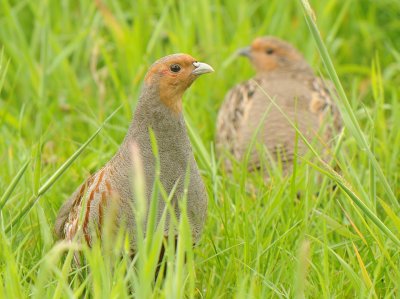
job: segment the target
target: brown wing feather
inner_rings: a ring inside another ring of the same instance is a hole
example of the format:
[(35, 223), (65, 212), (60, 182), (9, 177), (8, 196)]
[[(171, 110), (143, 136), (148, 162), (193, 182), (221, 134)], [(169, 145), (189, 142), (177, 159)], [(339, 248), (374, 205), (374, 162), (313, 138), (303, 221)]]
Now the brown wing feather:
[(233, 87), (225, 97), (218, 114), (216, 129), (216, 147), (219, 154), (221, 154), (224, 150), (228, 151), (236, 157), (237, 155), (237, 135), (245, 120), (250, 103), (257, 86), (254, 80), (249, 80)]
[(78, 187), (68, 200), (64, 203), (60, 209), (55, 221), (55, 226), (54, 230), (58, 238), (62, 239), (63, 238), (67, 238), (66, 233), (66, 224), (71, 218), (72, 214), (75, 214), (77, 208), (80, 204), (85, 193), (88, 187), (91, 183), (93, 177), (91, 176), (80, 186)]
[(326, 136), (328, 140), (333, 136), (334, 132), (340, 132), (343, 126), (342, 121), (339, 110), (332, 97), (338, 97), (338, 95), (335, 87), (331, 81), (316, 77), (311, 82), (311, 88), (313, 92), (312, 99), (310, 104), (310, 108), (311, 112), (318, 114), (320, 123), (322, 126), (324, 122), (328, 123), (325, 136)]

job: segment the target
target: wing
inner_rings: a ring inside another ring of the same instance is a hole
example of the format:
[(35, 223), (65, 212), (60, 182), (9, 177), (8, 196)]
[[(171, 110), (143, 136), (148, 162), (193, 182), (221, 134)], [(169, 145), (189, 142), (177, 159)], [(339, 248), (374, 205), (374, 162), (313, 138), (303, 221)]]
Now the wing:
[(339, 110), (333, 99), (334, 97), (338, 97), (338, 95), (334, 85), (331, 81), (316, 77), (311, 82), (312, 98), (310, 104), (310, 108), (311, 112), (317, 114), (319, 119), (320, 125), (321, 127), (325, 122), (327, 126), (325, 136), (328, 140), (333, 137), (333, 134), (339, 132), (343, 127), (341, 115)]
[(225, 97), (218, 114), (216, 129), (216, 148), (219, 155), (224, 151), (227, 151), (237, 158), (237, 151), (238, 135), (243, 123), (248, 115), (249, 107), (251, 106), (252, 98), (257, 88), (257, 84), (255, 80), (250, 80), (237, 85), (230, 90)]
[(71, 240), (77, 231), (79, 216), (80, 207), (84, 196), (88, 187), (92, 184), (93, 177), (89, 177), (82, 185), (78, 187), (69, 199), (64, 203), (60, 209), (56, 218), (55, 225), (55, 232), (58, 238)]

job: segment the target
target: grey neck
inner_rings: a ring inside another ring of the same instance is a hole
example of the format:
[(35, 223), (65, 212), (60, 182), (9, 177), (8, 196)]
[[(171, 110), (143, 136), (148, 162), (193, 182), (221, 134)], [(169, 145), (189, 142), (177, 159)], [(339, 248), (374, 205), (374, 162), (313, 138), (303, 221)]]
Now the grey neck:
[(156, 137), (158, 149), (160, 156), (167, 151), (176, 151), (176, 153), (185, 156), (185, 148), (189, 141), (187, 135), (185, 122), (182, 113), (177, 114), (171, 111), (165, 104), (160, 101), (158, 88), (154, 87), (149, 88), (145, 86), (143, 89), (133, 116), (133, 119), (123, 142), (115, 158), (125, 160), (125, 162), (130, 162), (130, 147), (133, 142), (137, 143), (140, 147), (141, 154), (144, 158), (152, 156), (152, 147), (149, 135), (150, 128)]

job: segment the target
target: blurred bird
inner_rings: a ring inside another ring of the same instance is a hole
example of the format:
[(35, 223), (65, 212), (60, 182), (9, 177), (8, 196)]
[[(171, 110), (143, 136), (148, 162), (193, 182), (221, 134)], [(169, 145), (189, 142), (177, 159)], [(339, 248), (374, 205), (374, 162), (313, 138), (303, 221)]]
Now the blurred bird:
[[(203, 74), (213, 72), (212, 67), (207, 64), (198, 62), (192, 57), (186, 54), (173, 54), (160, 59), (151, 66), (146, 75), (140, 97), (130, 126), (123, 142), (116, 154), (106, 165), (84, 182), (62, 206), (55, 222), (55, 231), (58, 237), (71, 241), (79, 232), (90, 247), (96, 237), (101, 237), (100, 233), (103, 223), (104, 217), (112, 204), (116, 205), (116, 218), (117, 226), (122, 224), (123, 220), (131, 239), (131, 248), (134, 253), (135, 245), (135, 216), (133, 210), (137, 198), (131, 187), (134, 179), (134, 174), (133, 170), (136, 159), (133, 159), (132, 146), (137, 150), (143, 167), (145, 186), (145, 195), (147, 202), (147, 214), (150, 203), (155, 175), (156, 160), (153, 153), (149, 130), (152, 130), (157, 141), (160, 165), (160, 171), (159, 178), (165, 190), (169, 195), (174, 189), (172, 205), (178, 218), (180, 213), (178, 203), (187, 190), (187, 213), (194, 242), (198, 241), (206, 218), (207, 202), (207, 194), (194, 157), (189, 139), (187, 135), (185, 122), (182, 112), (182, 97), (184, 93), (198, 77)], [(165, 208), (165, 201), (159, 196), (158, 201), (157, 224)], [(190, 177), (188, 187), (185, 192), (185, 178), (189, 170)], [(169, 229), (166, 221), (165, 228), (165, 236), (168, 236)], [(78, 220), (83, 212), (83, 221)], [(146, 214), (142, 219), (148, 219)]]
[[(310, 143), (319, 133), (323, 136), (320, 141), (327, 142), (333, 135), (334, 130), (341, 130), (341, 121), (339, 112), (332, 99), (333, 85), (315, 76), (312, 69), (299, 52), (290, 44), (275, 37), (268, 36), (256, 38), (249, 47), (239, 50), (238, 54), (248, 57), (256, 71), (255, 77), (237, 85), (228, 92), (218, 113), (216, 131), (216, 147), (219, 154), (226, 151), (237, 160), (243, 160), (249, 147), (254, 139), (264, 145), (267, 151), (267, 157), (260, 157), (255, 144), (251, 148), (247, 167), (252, 170), (261, 168), (263, 161), (268, 161), (273, 163), (280, 162), (285, 173), (292, 166), (295, 152), (301, 156), (306, 153), (307, 147), (300, 137), (296, 138), (296, 130), (292, 125), (296, 125), (298, 129)], [(232, 167), (231, 160), (226, 157), (225, 162), (226, 171), (230, 171)]]

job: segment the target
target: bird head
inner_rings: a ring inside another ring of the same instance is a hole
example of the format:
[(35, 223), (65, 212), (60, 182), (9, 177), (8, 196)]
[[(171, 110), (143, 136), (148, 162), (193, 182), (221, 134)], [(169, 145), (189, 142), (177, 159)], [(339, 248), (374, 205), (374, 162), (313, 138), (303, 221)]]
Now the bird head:
[(286, 42), (275, 37), (265, 36), (267, 37), (259, 37), (255, 39), (249, 47), (238, 50), (238, 54), (249, 58), (256, 71), (264, 73), (272, 72), (276, 70), (294, 70), (298, 67), (303, 68), (305, 62), (303, 57), (293, 46)]
[(197, 77), (203, 74), (213, 72), (213, 68), (209, 65), (205, 63), (199, 62), (188, 54), (172, 54), (156, 61), (150, 68), (145, 77), (145, 86), (150, 87), (155, 87), (159, 94), (160, 100), (171, 110), (176, 113), (180, 113), (182, 110), (182, 96), (186, 89), (190, 87)]

